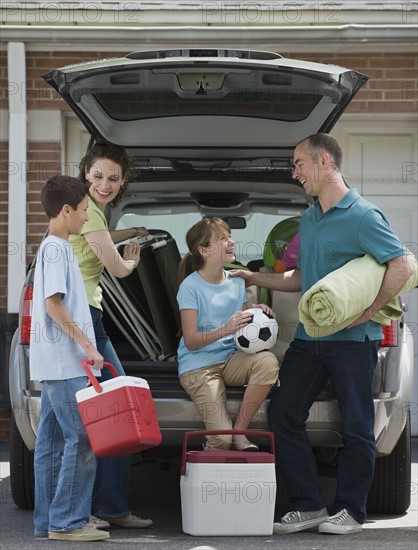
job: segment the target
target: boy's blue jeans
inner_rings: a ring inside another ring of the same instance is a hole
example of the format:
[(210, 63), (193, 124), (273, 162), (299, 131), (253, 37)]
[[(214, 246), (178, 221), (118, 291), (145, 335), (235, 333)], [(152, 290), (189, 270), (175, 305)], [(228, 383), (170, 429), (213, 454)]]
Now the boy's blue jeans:
[(90, 515), (92, 493), (96, 469), (96, 461), (77, 408), (75, 395), (77, 391), (85, 388), (87, 379), (84, 375), (73, 379), (64, 380), (42, 381), (42, 389), (40, 419), (37, 435), (34, 466), (35, 470), (35, 495), (34, 528), (35, 536), (47, 536), (48, 532), (69, 531), (79, 528), (88, 523)]
[(317, 510), (325, 506), (324, 499), (318, 477), (316, 464), (306, 430), (306, 424), (310, 408), (326, 382), (330, 380), (338, 402), (341, 419), (341, 431), (344, 445), (338, 456), (337, 486), (332, 514), (345, 508), (360, 524), (365, 522), (367, 494), (373, 479), (375, 457), (374, 414), (372, 383), (380, 341), (308, 341), (297, 339), (292, 342), (285, 355), (280, 372), (280, 386), (273, 389), (268, 412), (270, 429), (274, 432), (278, 466), (281, 470), (288, 493), (292, 510), (304, 511)]
[[(92, 515), (114, 517), (129, 515), (128, 500), (128, 488), (131, 459), (130, 457), (123, 458), (111, 457), (97, 457), (97, 466), (96, 479), (94, 485), (92, 505)], [(105, 361), (111, 363), (116, 369), (120, 375), (125, 375), (122, 365), (110, 340), (105, 330), (102, 319), (102, 314), (101, 310), (90, 306), (96, 340), (97, 348), (103, 357)], [(102, 377), (98, 380), (103, 381), (112, 378), (112, 375), (108, 369), (103, 368), (102, 373)]]

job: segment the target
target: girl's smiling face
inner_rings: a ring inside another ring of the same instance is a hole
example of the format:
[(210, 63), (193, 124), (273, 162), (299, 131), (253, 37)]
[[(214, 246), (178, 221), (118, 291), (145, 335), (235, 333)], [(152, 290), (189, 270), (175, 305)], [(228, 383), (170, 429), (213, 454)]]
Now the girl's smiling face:
[(218, 230), (220, 231), (212, 231), (211, 239), (208, 245), (202, 248), (207, 262), (224, 264), (234, 262), (235, 260), (235, 256), (234, 252), (235, 244), (231, 237), (230, 233), (223, 229)]
[(122, 169), (120, 165), (109, 159), (105, 158), (100, 158), (95, 160), (93, 164), (89, 170), (86, 170), (85, 177), (90, 183), (89, 192), (90, 196), (94, 202), (101, 210), (105, 209), (106, 205), (113, 201), (118, 194), (120, 189), (125, 181), (122, 175)]

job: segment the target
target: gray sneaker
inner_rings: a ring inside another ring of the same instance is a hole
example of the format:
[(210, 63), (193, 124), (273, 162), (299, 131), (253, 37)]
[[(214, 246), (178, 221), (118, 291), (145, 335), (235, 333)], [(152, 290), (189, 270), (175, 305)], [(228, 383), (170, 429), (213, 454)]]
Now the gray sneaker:
[(284, 515), (281, 519), (281, 521), (273, 524), (273, 533), (285, 533), (283, 534), (293, 533), (317, 527), (328, 519), (328, 513), (326, 508), (321, 508), (323, 509), (312, 511), (292, 511)]
[(342, 535), (357, 533), (362, 531), (362, 524), (358, 523), (348, 512), (345, 508), (335, 515), (331, 516), (323, 523), (319, 527), (319, 533), (337, 534)]

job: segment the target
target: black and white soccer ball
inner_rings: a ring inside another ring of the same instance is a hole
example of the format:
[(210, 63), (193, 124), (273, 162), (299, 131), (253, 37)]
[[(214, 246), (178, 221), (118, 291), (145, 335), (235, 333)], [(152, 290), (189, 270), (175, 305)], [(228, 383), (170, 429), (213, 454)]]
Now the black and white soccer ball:
[(268, 315), (260, 308), (253, 308), (246, 310), (252, 313), (252, 319), (246, 326), (239, 330), (234, 335), (235, 343), (239, 350), (251, 354), (257, 353), (261, 351), (270, 350), (276, 342), (278, 335), (278, 324), (274, 317)]

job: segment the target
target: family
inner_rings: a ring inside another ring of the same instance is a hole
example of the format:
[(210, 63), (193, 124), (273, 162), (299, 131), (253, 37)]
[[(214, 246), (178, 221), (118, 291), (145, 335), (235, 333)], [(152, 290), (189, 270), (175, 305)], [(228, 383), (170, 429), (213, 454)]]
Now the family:
[[(318, 532), (344, 535), (361, 531), (366, 518), (366, 500), (373, 477), (375, 453), (372, 383), (383, 327), (371, 319), (387, 302), (397, 296), (413, 272), (402, 243), (394, 233), (382, 212), (347, 186), (341, 171), (342, 149), (335, 139), (321, 132), (304, 138), (295, 148), (293, 177), (301, 183), (307, 195), (316, 198), (300, 221), (297, 266), (278, 273), (253, 272), (241, 269), (225, 270), (225, 266), (235, 261), (234, 244), (228, 224), (219, 218), (204, 218), (186, 232), (188, 251), (180, 263), (178, 300), (182, 335), (178, 350), (179, 381), (198, 409), (208, 430), (245, 431), (269, 393), (268, 421), (278, 446), (277, 460), (289, 497), (291, 510), (272, 526), (274, 533), (293, 533), (317, 527)], [(108, 206), (116, 205), (127, 188), (130, 162), (125, 150), (109, 144), (95, 145), (81, 161), (79, 178), (57, 176), (48, 181), (41, 192), (42, 205), (49, 220), (49, 233), (39, 247), (35, 271), (32, 323), (45, 328), (45, 337), (39, 339), (33, 329), (30, 347), (31, 378), (42, 382), (41, 411), (35, 453), (35, 493), (34, 536), (75, 542), (109, 539), (108, 527), (145, 528), (153, 522), (131, 514), (128, 504), (129, 458), (95, 457), (77, 410), (75, 393), (87, 385), (81, 361), (90, 358), (92, 372), (102, 380), (112, 376), (102, 364), (110, 361), (122, 376), (125, 372), (103, 325), (100, 280), (104, 267), (119, 279), (128, 276), (140, 262), (140, 246), (131, 241), (120, 254), (115, 244), (147, 234), (145, 226), (109, 232), (107, 216)], [(232, 336), (251, 319), (246, 307), (259, 307), (270, 315), (275, 315), (266, 304), (247, 304), (246, 287), (251, 285), (288, 292), (306, 292), (320, 279), (354, 259), (368, 254), (387, 268), (375, 301), (349, 326), (329, 336), (311, 337), (300, 322), (293, 339), (280, 365), (270, 350), (248, 355), (237, 350)], [(343, 446), (339, 456), (336, 490), (332, 510), (327, 510), (305, 425), (311, 406), (327, 381), (332, 385), (341, 413)], [(240, 433), (235, 435), (208, 435), (204, 450), (258, 451), (258, 446)], [(233, 421), (226, 408), (227, 386), (246, 386), (241, 405)], [(326, 251), (331, 234), (335, 252), (331, 263)]]

